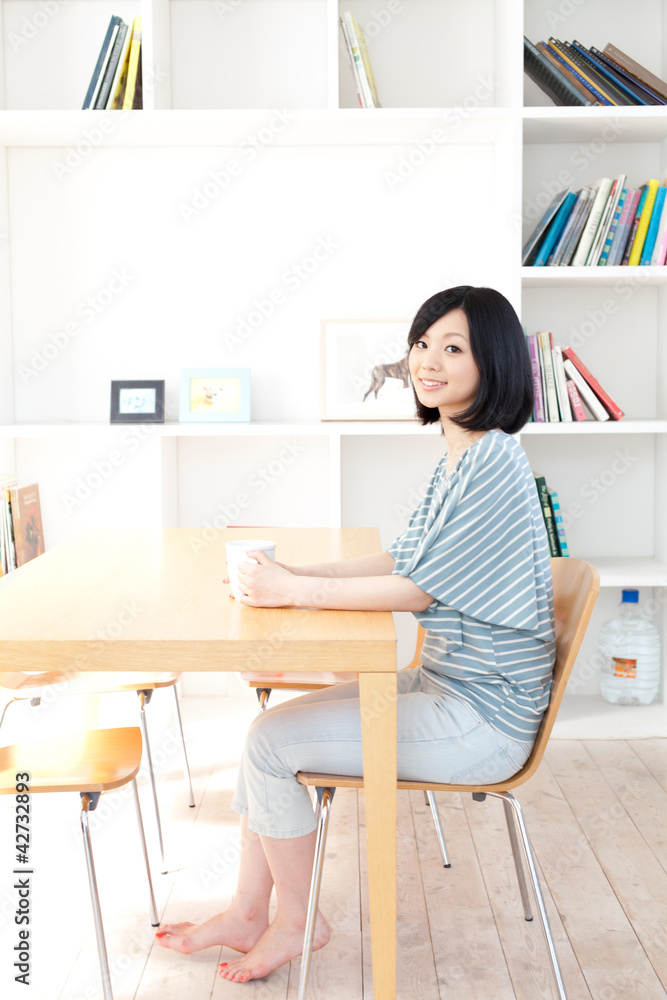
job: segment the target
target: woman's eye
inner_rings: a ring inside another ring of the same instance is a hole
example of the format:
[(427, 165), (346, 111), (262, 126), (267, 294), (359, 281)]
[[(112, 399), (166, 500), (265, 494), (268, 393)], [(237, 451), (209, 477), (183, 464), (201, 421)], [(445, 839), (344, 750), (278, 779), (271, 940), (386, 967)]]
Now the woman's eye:
[(447, 346), (446, 351), (448, 351), (458, 353), (460, 352), (460, 348), (457, 346), (452, 344)]

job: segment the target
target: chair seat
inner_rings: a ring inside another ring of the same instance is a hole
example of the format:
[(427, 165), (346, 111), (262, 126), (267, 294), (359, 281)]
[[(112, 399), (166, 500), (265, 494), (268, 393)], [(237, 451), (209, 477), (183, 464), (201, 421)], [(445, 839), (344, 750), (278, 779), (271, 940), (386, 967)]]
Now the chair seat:
[(322, 688), (348, 682), (356, 679), (357, 675), (352, 673), (347, 673), (320, 671), (321, 672), (292, 671), (290, 672), (242, 672), (240, 677), (252, 687), (264, 687), (274, 689), (309, 689)]
[[(519, 772), (502, 782), (492, 784), (468, 785), (439, 783), (397, 779), (397, 789), (408, 790), (474, 793), (483, 792), (489, 793), (507, 791), (523, 783), (530, 775), (534, 769), (526, 765)], [(307, 772), (297, 772), (297, 781), (303, 785), (313, 787), (331, 787), (364, 788), (364, 782), (363, 777)]]
[(38, 697), (38, 688), (44, 688), (56, 684), (63, 684), (62, 693), (73, 695), (88, 695), (126, 691), (149, 690), (172, 686), (179, 680), (180, 672), (137, 672), (129, 671), (89, 672), (81, 672), (70, 678), (64, 673), (48, 672), (31, 674), (18, 672), (0, 674), (0, 688), (11, 690), (19, 694), (24, 691), (30, 691), (30, 697)]
[(17, 774), (27, 772), (30, 776), (29, 785), (31, 793), (72, 791), (81, 792), (101, 792), (122, 786), (137, 775), (141, 761), (142, 745), (140, 728), (135, 727), (91, 730), (0, 748), (0, 794), (12, 794), (16, 792)]

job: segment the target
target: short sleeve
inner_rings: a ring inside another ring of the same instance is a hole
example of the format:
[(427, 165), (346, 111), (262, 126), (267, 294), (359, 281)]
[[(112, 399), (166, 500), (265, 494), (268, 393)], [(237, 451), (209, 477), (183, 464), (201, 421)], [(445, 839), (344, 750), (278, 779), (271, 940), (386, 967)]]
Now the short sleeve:
[(519, 446), (508, 436), (490, 432), (463, 456), (459, 469), (429, 525), (424, 520), (424, 529), (408, 558), (396, 561), (394, 572), (409, 578), (441, 605), (483, 622), (521, 630), (536, 630), (539, 626), (538, 588), (546, 541), (543, 529), (535, 520), (536, 490), (528, 462)]

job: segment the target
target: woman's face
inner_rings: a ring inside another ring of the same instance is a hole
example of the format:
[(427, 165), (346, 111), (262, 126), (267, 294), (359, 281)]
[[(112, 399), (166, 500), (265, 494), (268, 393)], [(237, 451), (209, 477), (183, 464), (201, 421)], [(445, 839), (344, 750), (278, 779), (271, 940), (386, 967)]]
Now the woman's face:
[(454, 416), (466, 410), (475, 400), (480, 380), (479, 370), (471, 352), (469, 327), (466, 314), (459, 308), (452, 310), (433, 323), (419, 340), (412, 345), (409, 356), (409, 370), (419, 402), (428, 407), (439, 409), (441, 417)]

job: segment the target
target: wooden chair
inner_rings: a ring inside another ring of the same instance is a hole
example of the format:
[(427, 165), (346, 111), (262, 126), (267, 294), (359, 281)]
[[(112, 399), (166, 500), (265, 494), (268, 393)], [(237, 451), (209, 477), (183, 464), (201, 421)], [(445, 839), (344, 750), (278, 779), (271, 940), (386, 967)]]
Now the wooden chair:
[[(522, 841), (551, 963), (561, 1000), (567, 1000), (529, 840), (520, 804), (510, 791), (524, 783), (536, 770), (540, 763), (556, 718), (568, 680), (589, 621), (599, 588), (599, 577), (596, 569), (586, 562), (572, 558), (551, 559), (553, 577), (556, 629), (556, 658), (549, 706), (543, 718), (530, 758), (519, 772), (503, 782), (485, 785), (428, 784), (416, 781), (397, 780), (397, 788), (449, 792), (471, 792), (475, 800), (482, 801), (487, 795), (502, 798), (526, 920), (532, 920), (529, 896), (519, 850), (515, 819)], [(296, 776), (301, 784), (315, 787), (318, 795), (318, 830), (298, 993), (298, 1000), (305, 1000), (320, 887), (327, 830), (333, 796), (337, 787), (363, 788), (363, 778), (311, 773), (300, 773)]]
[[(260, 713), (266, 710), (272, 689), (281, 690), (309, 691), (322, 689), (351, 680), (355, 676), (348, 673), (322, 672), (295, 672), (278, 673), (258, 672), (242, 672), (241, 677), (251, 688), (255, 688), (258, 696)], [(441, 819), (434, 793), (427, 789), (424, 794), (426, 803), (431, 809), (444, 868), (451, 867), (443, 832)], [(425, 629), (419, 624), (415, 651), (412, 661), (404, 670), (418, 666), (425, 635)]]
[(30, 794), (79, 791), (81, 798), (81, 822), (102, 980), (104, 1000), (113, 1000), (106, 947), (87, 815), (96, 808), (102, 792), (131, 783), (149, 887), (151, 923), (154, 927), (159, 925), (149, 866), (136, 781), (142, 754), (142, 744), (140, 728), (129, 728), (92, 730), (0, 748), (0, 794), (17, 795), (17, 787), (23, 795), (27, 786)]
[(194, 808), (195, 804), (176, 684), (181, 673), (169, 672), (138, 673), (130, 672), (81, 672), (71, 679), (65, 674), (55, 672), (31, 673), (17, 671), (0, 673), (0, 689), (4, 689), (10, 696), (3, 709), (0, 721), (1, 726), (9, 705), (20, 701), (29, 700), (31, 704), (38, 705), (46, 693), (46, 689), (58, 684), (62, 694), (84, 696), (134, 691), (138, 694), (140, 705), (139, 719), (146, 755), (161, 858), (161, 872), (166, 874), (166, 867), (160, 814), (145, 710), (155, 690), (171, 687), (174, 693), (176, 710), (184, 756), (184, 771), (187, 782), (190, 808)]

